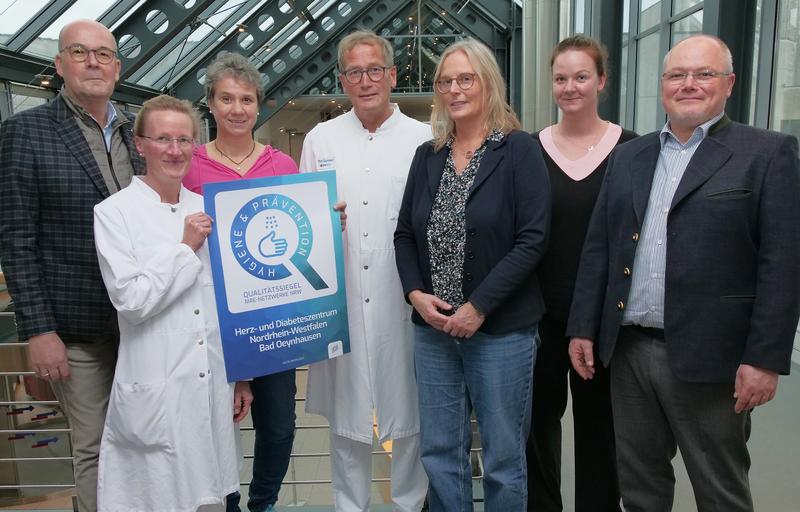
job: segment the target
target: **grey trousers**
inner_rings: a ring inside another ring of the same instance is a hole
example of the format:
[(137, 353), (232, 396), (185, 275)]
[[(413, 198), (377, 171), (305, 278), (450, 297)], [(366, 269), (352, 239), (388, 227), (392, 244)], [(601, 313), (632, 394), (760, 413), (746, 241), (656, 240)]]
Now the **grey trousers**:
[(84, 512), (95, 512), (97, 508), (97, 478), (100, 444), (115, 367), (117, 355), (117, 342), (115, 340), (101, 343), (67, 345), (67, 352), (70, 371), (70, 377), (67, 381), (53, 383), (53, 389), (68, 420), (71, 430), (72, 450), (74, 459), (73, 466), (79, 511)]
[(611, 391), (621, 495), (626, 512), (667, 512), (672, 510), (675, 480), (671, 461), (679, 447), (694, 493), (698, 512), (752, 512), (753, 508), (748, 476), (750, 458), (746, 443), (750, 433), (750, 413), (735, 414), (734, 409), (734, 383), (714, 384), (682, 382), (670, 371), (665, 342), (631, 327), (622, 327), (611, 364)]

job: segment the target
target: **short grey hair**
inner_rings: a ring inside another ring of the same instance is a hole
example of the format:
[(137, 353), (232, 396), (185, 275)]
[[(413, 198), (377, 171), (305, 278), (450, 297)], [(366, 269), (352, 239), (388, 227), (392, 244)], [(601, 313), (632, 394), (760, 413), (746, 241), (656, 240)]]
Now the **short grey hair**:
[(240, 54), (226, 51), (219, 54), (215, 60), (210, 64), (206, 70), (205, 81), (205, 89), (207, 100), (213, 99), (216, 84), (221, 80), (229, 77), (235, 80), (252, 86), (256, 89), (257, 99), (259, 104), (263, 103), (264, 96), (262, 76), (257, 69), (247, 58)]
[(385, 66), (390, 68), (394, 66), (394, 52), (391, 43), (383, 37), (379, 36), (371, 30), (362, 29), (353, 32), (349, 34), (341, 40), (338, 46), (338, 69), (340, 73), (344, 73), (345, 69), (345, 54), (359, 44), (364, 44), (376, 46), (382, 50)]
[(731, 51), (725, 42), (718, 37), (708, 34), (694, 34), (678, 42), (668, 51), (663, 60), (662, 65), (662, 70), (665, 70), (667, 62), (672, 53), (673, 50), (683, 43), (694, 39), (703, 38), (714, 42), (719, 46), (723, 53), (723, 57), (725, 61), (725, 67), (724, 72), (729, 73), (733, 73), (733, 60)]

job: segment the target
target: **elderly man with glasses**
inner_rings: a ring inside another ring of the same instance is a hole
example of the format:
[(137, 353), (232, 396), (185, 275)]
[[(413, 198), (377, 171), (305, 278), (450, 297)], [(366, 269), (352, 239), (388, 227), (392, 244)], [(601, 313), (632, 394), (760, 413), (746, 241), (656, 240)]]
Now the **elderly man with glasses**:
[(732, 122), (723, 112), (735, 82), (731, 53), (721, 40), (705, 35), (683, 39), (665, 56), (660, 95), (669, 120), (661, 130), (620, 145), (612, 154), (584, 245), (568, 326), (571, 363), (583, 378), (592, 378), (596, 363), (609, 366), (619, 477), (623, 504), (627, 512), (665, 512), (672, 509), (675, 479), (671, 462), (679, 448), (692, 484), (698, 511), (746, 512), (754, 510), (748, 479), (750, 460), (747, 443), (751, 427), (750, 411), (775, 397), (779, 374), (788, 374), (800, 303), (800, 173), (796, 138)]
[(64, 26), (59, 36), (59, 52), (54, 59), (57, 73), (63, 78), (64, 88), (53, 101), (20, 113), (5, 121), (0, 132), (0, 259), (14, 305), (19, 339), (28, 341), (28, 359), (31, 369), (41, 378), (49, 380), (72, 429), (75, 480), (79, 511), (96, 511), (97, 464), (100, 440), (114, 371), (119, 336), (116, 315), (105, 290), (98, 265), (93, 234), (93, 206), (130, 183), (132, 175), (142, 173), (145, 165), (135, 150), (132, 131), (133, 117), (109, 102), (122, 66), (116, 55), (116, 43), (109, 29), (94, 20), (79, 20)]
[(419, 457), (419, 419), (416, 387), (413, 370), (410, 310), (404, 299), (394, 260), (393, 235), (410, 164), (417, 146), (431, 138), (430, 127), (402, 114), (397, 106), (389, 101), (391, 89), (396, 85), (396, 69), (393, 64), (393, 51), (389, 42), (369, 31), (357, 31), (344, 38), (337, 49), (341, 84), (353, 105), (349, 112), (315, 127), (305, 138), (300, 165), (301, 172), (336, 169), (339, 200), (349, 202), (345, 244), (345, 268), (351, 353), (310, 366), (306, 411), (326, 416), (331, 425), (331, 470), (336, 511), (368, 511), (370, 501), (373, 440), (376, 435), (382, 446), (392, 440), (391, 477), (391, 495), (395, 510), (408, 512), (421, 510), (428, 484)]

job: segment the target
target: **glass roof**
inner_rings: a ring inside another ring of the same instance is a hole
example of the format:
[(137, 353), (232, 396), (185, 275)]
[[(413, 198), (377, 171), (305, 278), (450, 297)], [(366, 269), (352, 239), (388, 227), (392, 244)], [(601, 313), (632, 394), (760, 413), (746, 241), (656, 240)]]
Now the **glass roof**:
[(57, 40), (60, 31), (67, 24), (78, 19), (97, 18), (99, 13), (103, 13), (109, 8), (116, 3), (116, 0), (78, 0), (46, 28), (30, 45), (25, 48), (24, 53), (30, 54), (49, 59), (53, 59), (58, 52)]
[(6, 44), (18, 30), (22, 29), (39, 11), (51, 2), (47, 0), (0, 0), (0, 44)]
[(223, 41), (225, 37), (235, 30), (237, 25), (263, 4), (265, 0), (255, 1), (228, 0), (218, 8), (207, 10), (197, 18), (196, 28), (186, 27), (182, 33), (173, 40), (173, 44), (154, 55), (140, 71), (132, 76), (131, 80), (141, 85), (161, 89), (170, 84), (182, 74), (176, 70), (191, 69), (193, 63), (206, 55), (213, 48), (214, 44), (200, 45), (204, 42), (215, 43)]
[[(271, 55), (281, 49), (290, 41), (297, 37), (304, 29), (311, 24), (307, 21), (300, 21), (296, 16), (292, 21), (274, 35), (270, 40), (251, 56), (250, 60), (255, 66), (260, 67), (269, 60)], [(309, 11), (315, 19), (322, 16), (326, 10), (334, 4), (337, 0), (316, 0), (309, 5)]]
[[(204, 3), (199, 0), (0, 0), (0, 46), (51, 62), (58, 51), (58, 33), (69, 22), (84, 18), (97, 19), (117, 32), (127, 18), (137, 19), (138, 23), (126, 24), (127, 36), (115, 32), (120, 39), (120, 53), (126, 56), (130, 72), (123, 74), (126, 85), (143, 88), (142, 94), (153, 94), (147, 90), (168, 91), (189, 77), (203, 83), (203, 61), (216, 53), (222, 44), (235, 37), (240, 51), (264, 72), (265, 82), (272, 75), (283, 77), (292, 72), (293, 61), (304, 62), (303, 49), (316, 45), (323, 33), (341, 29), (334, 19), (346, 18), (345, 29), (357, 18), (352, 14), (368, 0), (215, 0)], [(444, 0), (408, 0), (391, 7), (393, 15), (386, 17), (386, 6), (392, 2), (376, 1), (373, 14), (378, 20), (370, 27), (389, 39), (395, 48), (398, 71), (398, 90), (416, 92), (431, 88), (430, 79), (439, 56), (446, 46), (467, 33), (454, 17), (436, 7)], [(160, 2), (173, 2), (186, 9), (192, 9), (194, 14), (180, 18), (182, 25), (169, 27), (172, 37), (165, 37), (156, 48), (145, 47), (135, 35), (144, 22), (156, 34), (166, 29), (171, 20), (159, 9)], [(336, 93), (338, 82), (335, 69), (326, 69), (302, 90), (308, 93)], [(273, 5), (282, 13), (280, 22), (271, 15), (257, 12)], [(254, 25), (241, 34), (235, 34), (240, 25)], [(289, 59), (278, 59), (276, 55), (288, 52)], [(473, 0), (476, 4), (494, 0)], [(31, 85), (38, 79), (31, 77)]]

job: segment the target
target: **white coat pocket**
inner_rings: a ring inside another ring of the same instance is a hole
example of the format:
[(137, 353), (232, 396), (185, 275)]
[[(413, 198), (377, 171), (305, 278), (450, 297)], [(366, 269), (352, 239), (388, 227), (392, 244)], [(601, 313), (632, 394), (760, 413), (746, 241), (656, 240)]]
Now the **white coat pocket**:
[(167, 421), (165, 403), (166, 383), (147, 384), (115, 382), (111, 394), (106, 424), (107, 439), (122, 449), (142, 450), (149, 451), (168, 450), (172, 448)]

